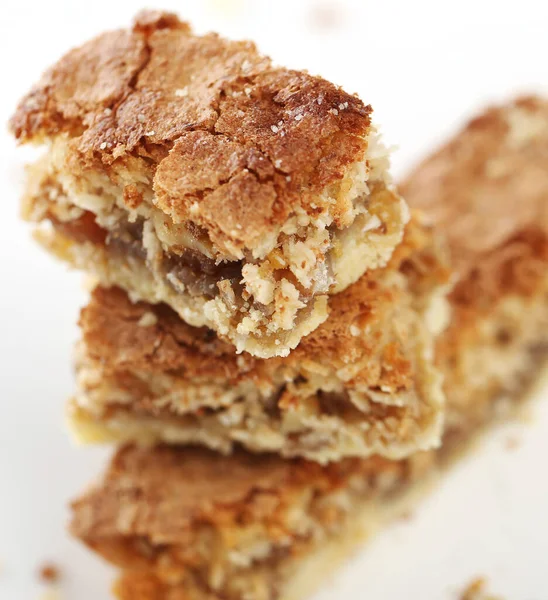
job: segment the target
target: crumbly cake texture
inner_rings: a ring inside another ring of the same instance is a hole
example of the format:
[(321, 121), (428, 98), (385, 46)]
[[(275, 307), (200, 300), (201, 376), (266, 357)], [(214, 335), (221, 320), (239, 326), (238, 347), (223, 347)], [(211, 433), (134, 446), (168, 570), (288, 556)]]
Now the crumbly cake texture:
[[(548, 350), (548, 245), (540, 217), (530, 224), (518, 214), (543, 201), (529, 172), (527, 191), (506, 206), (515, 226), (492, 247), (478, 249), (476, 259), (461, 264), (451, 295), (452, 320), (437, 343), (437, 359), (444, 372), (447, 406), (443, 444), (439, 449), (419, 452), (404, 460), (396, 461), (376, 457), (344, 460), (324, 466), (301, 459), (286, 461), (274, 456), (237, 454), (221, 458), (205, 450), (160, 447), (150, 450), (128, 447), (118, 452), (104, 477), (74, 504), (73, 532), (104, 557), (121, 567), (124, 573), (115, 590), (121, 600), (249, 599), (254, 600), (300, 599), (307, 595), (300, 573), (315, 573), (306, 580), (318, 583), (327, 563), (323, 562), (325, 548), (344, 540), (355, 540), (358, 521), (370, 531), (393, 513), (392, 506), (404, 503), (451, 458), (460, 453), (465, 442), (484, 425), (505, 415), (524, 398), (527, 387), (536, 377)], [(475, 219), (484, 219), (488, 206), (499, 206), (499, 201), (527, 170), (529, 162), (516, 171), (509, 170), (497, 186), (482, 187), (489, 174), (484, 165), (494, 157), (510, 156), (516, 133), (500, 135), (497, 127), (486, 129), (453, 154), (444, 149), (431, 160), (440, 160), (435, 172), (455, 183), (450, 195), (440, 188), (440, 201), (451, 204), (468, 193), (472, 184), (487, 192), (474, 196), (474, 206), (468, 205), (468, 232), (477, 229)], [(493, 120), (502, 126), (516, 107), (544, 115), (542, 101), (528, 99), (487, 113), (486, 118), (475, 121), (447, 147), (455, 148), (482, 122)], [(436, 177), (425, 177), (421, 166), (405, 185), (422, 199), (417, 181), (425, 182), (425, 193), (435, 185)], [(532, 162), (548, 156), (536, 137), (521, 146)], [(463, 171), (461, 161), (479, 149), (475, 144), (484, 149)], [(458, 238), (449, 234), (454, 255), (458, 257)], [(536, 173), (538, 187), (547, 175), (541, 168)], [(453, 168), (460, 176), (452, 179)]]
[(22, 101), (10, 123), (19, 142), (47, 143), (47, 154), (31, 171), (23, 209), (27, 218), (42, 223), (40, 237), (45, 246), (75, 266), (94, 272), (104, 284), (124, 287), (133, 297), (153, 303), (167, 302), (192, 326), (207, 326), (243, 350), (264, 358), (286, 354), (328, 316), (328, 297), (353, 284), (366, 270), (385, 266), (400, 240), (409, 215), (405, 204), (389, 183), (387, 154), (371, 121), (371, 107), (319, 77), (273, 66), (250, 42), (227, 41), (213, 34), (198, 37), (172, 14), (146, 12), (138, 16), (132, 29), (106, 33), (65, 55)]
[(433, 335), (426, 317), (442, 299), (450, 276), (445, 255), (428, 229), (414, 221), (387, 268), (365, 274), (359, 281), (332, 298), (330, 318), (302, 341), (288, 357), (265, 359), (235, 354), (234, 347), (218, 338), (211, 330), (190, 328), (167, 305), (133, 304), (122, 290), (97, 288), (79, 320), (83, 335), (77, 354), (78, 392), (70, 405), (69, 418), (77, 438), (85, 442), (130, 442), (202, 443), (227, 454), (238, 443), (253, 451), (277, 452), (286, 457), (301, 456), (324, 463), (347, 456), (368, 456), (374, 454), (398, 458), (439, 444), (444, 403), (440, 374), (433, 365)]
[[(253, 598), (268, 599), (282, 597), (282, 573), (311, 545), (319, 545), (326, 540), (325, 530), (336, 531), (351, 503), (369, 487), (373, 488), (383, 462), (375, 459), (364, 461), (347, 460), (324, 467), (304, 461), (288, 461), (272, 456), (237, 453), (225, 458), (206, 450), (163, 446), (150, 450), (128, 447), (118, 452), (101, 482), (73, 505), (74, 517), (71, 530), (109, 560), (131, 572), (130, 581), (138, 571), (139, 586), (144, 583), (149, 589), (141, 594), (143, 598), (168, 598), (171, 592), (175, 598)], [(136, 585), (132, 582), (126, 585), (132, 592), (121, 591), (121, 598), (131, 598)], [(384, 472), (384, 485), (398, 473)]]

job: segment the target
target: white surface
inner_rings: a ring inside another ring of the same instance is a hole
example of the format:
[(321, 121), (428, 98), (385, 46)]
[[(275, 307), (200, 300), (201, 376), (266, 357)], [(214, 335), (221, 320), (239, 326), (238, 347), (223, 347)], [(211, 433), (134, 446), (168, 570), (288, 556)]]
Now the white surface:
[[(548, 18), (545, 0), (445, 2), (441, 0), (341, 2), (337, 26), (322, 32), (310, 26), (310, 5), (332, 6), (332, 2), (233, 0), (233, 10), (222, 10), (223, 0), (204, 2), (165, 1), (157, 5), (176, 9), (195, 23), (197, 30), (217, 29), (233, 37), (252, 37), (279, 62), (325, 75), (372, 104), (388, 142), (399, 146), (394, 162), (398, 174), (482, 104), (521, 91), (547, 91)], [(103, 449), (75, 448), (66, 437), (62, 420), (62, 404), (73, 388), (70, 360), (78, 308), (85, 300), (78, 274), (71, 274), (42, 253), (29, 241), (28, 228), (17, 219), (17, 182), (25, 153), (16, 151), (7, 134), (0, 133), (2, 211), (0, 225), (0, 393), (3, 409), (0, 427), (0, 600), (37, 600), (44, 589), (36, 580), (36, 568), (43, 560), (55, 560), (63, 569), (62, 600), (106, 600), (111, 572), (64, 533), (67, 501), (97, 473), (107, 452)], [(424, 502), (411, 521), (398, 524), (371, 543), (317, 600), (444, 600), (458, 597), (457, 591), (476, 575), (487, 575), (491, 589), (509, 600), (546, 600), (548, 596), (548, 482), (545, 465), (548, 454), (548, 405), (546, 401), (533, 404), (531, 422), (511, 427), (522, 444), (511, 453), (506, 449), (507, 431), (491, 436), (483, 449), (452, 472), (442, 487)], [(103, 29), (128, 23), (139, 4), (121, 0), (85, 2), (9, 0), (3, 3), (0, 24), (2, 92), (0, 96), (0, 121), (5, 122), (19, 97), (49, 64), (67, 49)]]

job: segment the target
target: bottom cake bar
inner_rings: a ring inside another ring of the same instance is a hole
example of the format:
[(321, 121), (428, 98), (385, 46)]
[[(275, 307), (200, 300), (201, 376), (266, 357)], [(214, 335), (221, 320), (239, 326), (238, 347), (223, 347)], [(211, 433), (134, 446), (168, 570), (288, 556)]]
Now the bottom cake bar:
[(541, 369), (548, 347), (548, 109), (545, 102), (528, 98), (502, 108), (490, 110), (419, 167), (402, 188), (411, 206), (424, 209), (448, 240), (455, 264), (456, 284), (449, 295), (450, 323), (437, 342), (436, 359), (444, 375), (447, 401), (442, 447), (397, 461), (380, 458), (348, 459), (323, 466), (303, 459), (284, 460), (277, 456), (245, 454), (242, 450), (224, 457), (205, 449), (160, 446), (148, 449), (128, 446), (118, 451), (104, 477), (73, 504), (72, 533), (123, 571), (115, 592), (123, 600), (300, 600), (321, 583), (322, 577), (363, 537), (408, 507), (453, 457), (458, 456), (481, 429), (521, 402)]
[[(472, 302), (466, 307), (455, 307), (453, 321), (438, 344), (439, 362), (446, 368), (447, 416), (443, 445), (438, 450), (418, 453), (401, 462), (378, 458), (350, 459), (324, 466), (306, 460), (285, 460), (273, 455), (255, 455), (242, 452), (223, 457), (205, 449), (161, 446), (147, 449), (129, 446), (118, 451), (102, 480), (73, 504), (72, 532), (108, 560), (124, 570), (116, 586), (117, 596), (124, 600), (289, 600), (305, 598), (321, 577), (363, 539), (387, 521), (408, 509), (451, 458), (459, 454), (480, 429), (523, 400), (531, 382), (536, 378), (548, 348), (548, 277), (539, 273), (534, 286), (531, 278), (528, 294), (510, 291), (497, 300), (490, 311), (473, 311)], [(463, 291), (458, 285), (453, 295)]]
[(531, 346), (529, 369), (515, 379), (521, 384), (512, 396), (498, 395), (483, 403), (482, 409), (459, 413), (459, 427), (448, 429), (442, 448), (436, 451), (421, 452), (406, 460), (394, 461), (379, 458), (351, 459), (325, 466), (303, 460), (286, 461), (278, 457), (240, 453), (223, 457), (205, 449), (161, 446), (151, 449), (128, 446), (118, 451), (101, 482), (73, 504), (72, 532), (98, 553), (124, 571), (113, 588), (119, 600), (302, 600), (317, 589), (329, 574), (367, 538), (388, 522), (406, 513), (431, 487), (450, 460), (459, 456), (484, 425), (508, 413), (509, 401), (516, 406), (527, 396), (526, 391), (544, 355), (543, 348)]

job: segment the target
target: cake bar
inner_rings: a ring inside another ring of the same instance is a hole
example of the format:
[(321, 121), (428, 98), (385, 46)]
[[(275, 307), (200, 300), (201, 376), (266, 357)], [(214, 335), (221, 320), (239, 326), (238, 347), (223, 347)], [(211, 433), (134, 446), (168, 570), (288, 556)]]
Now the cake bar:
[(535, 353), (543, 354), (548, 340), (548, 100), (534, 97), (524, 97), (505, 105), (493, 108), (471, 121), (461, 133), (418, 167), (400, 187), (411, 206), (423, 210), (447, 240), (457, 280), (449, 298), (452, 308), (451, 325), (438, 342), (438, 365), (444, 374), (448, 408), (445, 415), (447, 426), (460, 423), (462, 411), (481, 411), (489, 405), (484, 400), (504, 392), (512, 397), (536, 368)]
[(78, 440), (85, 442), (117, 442), (203, 444), (227, 454), (238, 444), (252, 451), (275, 452), (285, 457), (301, 456), (323, 463), (349, 456), (365, 457), (376, 454), (398, 459), (418, 450), (435, 447), (440, 441), (444, 403), (440, 373), (432, 363), (435, 329), (442, 327), (446, 312), (443, 298), (448, 286), (450, 273), (444, 249), (429, 229), (416, 219), (409, 224), (405, 237), (386, 268), (366, 272), (360, 280), (332, 298), (330, 318), (307, 336), (289, 356), (260, 359), (245, 353), (237, 356), (233, 346), (217, 337), (210, 329), (187, 326), (167, 305), (133, 304), (120, 288), (96, 288), (80, 319), (83, 336), (77, 350), (78, 391), (70, 404), (69, 420)]
[(105, 33), (62, 57), (21, 102), (10, 123), (17, 140), (46, 145), (46, 154), (31, 168), (23, 205), (24, 218), (37, 223), (36, 235), (44, 246), (72, 265), (95, 274), (103, 285), (123, 287), (134, 300), (169, 304), (190, 326), (211, 328), (241, 351), (263, 358), (285, 355), (329, 316), (328, 297), (347, 288), (369, 270), (385, 266), (400, 241), (409, 216), (407, 207), (390, 183), (387, 153), (371, 120), (371, 107), (322, 78), (273, 66), (250, 42), (232, 42), (213, 34), (197, 36), (171, 13), (144, 12), (138, 15), (132, 28)]

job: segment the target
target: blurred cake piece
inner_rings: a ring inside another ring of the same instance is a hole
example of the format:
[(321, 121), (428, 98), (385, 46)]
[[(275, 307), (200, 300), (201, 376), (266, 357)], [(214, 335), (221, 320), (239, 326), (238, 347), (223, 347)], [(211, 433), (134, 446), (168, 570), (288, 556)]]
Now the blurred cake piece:
[(205, 450), (159, 447), (150, 450), (128, 447), (118, 452), (103, 478), (73, 505), (72, 533), (124, 571), (115, 589), (121, 600), (274, 600), (304, 599), (357, 540), (408, 508), (446, 462), (462, 453), (467, 443), (482, 427), (520, 404), (543, 364), (548, 348), (548, 242), (545, 205), (548, 197), (548, 109), (542, 100), (527, 99), (489, 112), (469, 125), (455, 140), (419, 167), (403, 186), (413, 205), (423, 205), (449, 239), (457, 267), (457, 282), (450, 296), (452, 320), (437, 343), (437, 359), (445, 375), (447, 414), (442, 447), (396, 461), (381, 458), (349, 459), (323, 466), (302, 460), (285, 461), (276, 456), (236, 454), (222, 458)]
[(452, 308), (451, 325), (438, 344), (438, 364), (444, 373), (446, 394), (450, 401), (446, 415), (447, 426), (458, 426), (464, 413), (485, 410), (491, 397), (499, 395), (513, 397), (536, 371), (538, 365), (537, 354), (543, 356), (548, 340), (548, 101), (540, 98), (523, 98), (509, 104), (491, 109), (469, 123), (460, 134), (421, 164), (400, 187), (411, 206), (421, 209), (447, 240), (456, 274), (456, 283), (449, 297)]
[[(365, 502), (372, 517), (382, 506), (385, 494), (402, 486), (408, 477), (405, 464), (377, 459), (350, 459), (324, 466), (302, 460), (285, 460), (277, 456), (238, 452), (225, 457), (205, 449), (161, 446), (153, 449), (126, 447), (117, 452), (101, 481), (73, 504), (71, 531), (104, 558), (126, 571), (126, 575), (117, 585), (117, 596), (124, 600), (285, 600), (305, 598), (365, 532), (357, 517)], [(366, 530), (373, 522), (363, 522)]]
[(365, 271), (385, 266), (401, 238), (408, 215), (407, 207), (390, 185), (387, 154), (371, 121), (371, 107), (322, 78), (273, 66), (250, 42), (231, 42), (213, 34), (198, 37), (172, 14), (142, 12), (131, 29), (106, 33), (63, 56), (22, 101), (10, 124), (19, 142), (46, 143), (46, 155), (32, 168), (23, 207), (26, 218), (39, 224), (36, 234), (45, 247), (74, 266), (94, 273), (104, 285), (125, 288), (133, 299), (167, 303), (191, 326), (210, 328), (242, 350), (263, 358), (285, 355), (328, 317), (328, 294), (336, 294), (358, 280)]

